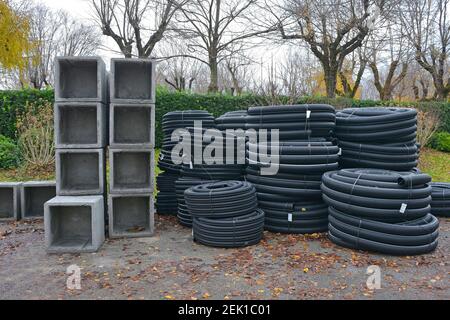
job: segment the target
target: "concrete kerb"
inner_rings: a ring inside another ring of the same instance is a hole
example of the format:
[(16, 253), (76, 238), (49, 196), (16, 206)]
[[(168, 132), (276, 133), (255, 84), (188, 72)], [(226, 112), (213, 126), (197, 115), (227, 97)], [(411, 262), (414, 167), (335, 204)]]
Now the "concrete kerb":
[(110, 175), (110, 180), (109, 182), (111, 194), (134, 194), (151, 193), (153, 192), (154, 158), (154, 150), (122, 149), (116, 149), (110, 148), (109, 151)]
[(56, 189), (57, 195), (65, 196), (98, 195), (103, 195), (105, 191), (106, 180), (105, 175), (106, 162), (104, 149), (56, 149)]
[(66, 196), (58, 196), (45, 203), (44, 216), (46, 249), (48, 253), (72, 253), (95, 252), (100, 248), (105, 239), (104, 212), (104, 196), (78, 196), (74, 197)]
[(104, 148), (107, 144), (107, 118), (108, 108), (105, 104), (92, 102), (69, 102), (61, 103), (55, 102), (54, 107), (55, 147), (68, 149), (75, 148)]
[(18, 182), (0, 182), (0, 222), (7, 221), (12, 221), (20, 219), (20, 187), (22, 183)]
[(109, 135), (111, 148), (128, 148), (151, 149), (155, 146), (155, 104), (120, 104), (110, 103), (110, 131)]
[(152, 194), (132, 194), (113, 195), (111, 193), (108, 197), (109, 232), (109, 238), (118, 238), (127, 237), (131, 238), (138, 237), (151, 237), (154, 233), (154, 203)]
[(57, 57), (55, 60), (55, 102), (96, 102), (107, 103), (107, 84), (105, 62), (99, 57)]
[(109, 82), (110, 88), (110, 101), (113, 103), (142, 103), (151, 104), (155, 103), (156, 84), (155, 79), (155, 71), (156, 61), (151, 59), (126, 59), (121, 58), (117, 59), (111, 59), (110, 78)]
[(21, 184), (20, 190), (21, 206), (21, 218), (27, 220), (27, 219), (44, 218), (44, 203), (56, 196), (56, 181), (29, 181)]

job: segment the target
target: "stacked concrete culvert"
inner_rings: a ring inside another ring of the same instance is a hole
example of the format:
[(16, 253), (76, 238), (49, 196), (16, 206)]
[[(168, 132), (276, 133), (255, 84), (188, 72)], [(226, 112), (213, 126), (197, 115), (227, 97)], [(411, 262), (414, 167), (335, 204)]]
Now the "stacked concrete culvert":
[(450, 217), (450, 183), (431, 183), (432, 191), (431, 213), (436, 216), (441, 217)]
[(175, 181), (179, 178), (182, 164), (176, 164), (172, 159), (172, 151), (179, 141), (172, 140), (172, 135), (174, 131), (183, 129), (185, 130), (189, 127), (194, 127), (196, 121), (201, 124), (204, 129), (215, 128), (215, 121), (213, 116), (206, 111), (198, 110), (187, 110), (185, 111), (176, 111), (170, 112), (164, 115), (162, 121), (163, 142), (158, 163), (158, 167), (164, 171), (158, 178), (157, 185), (158, 193), (156, 199), (156, 206), (158, 214), (176, 215), (178, 210), (177, 200), (175, 188)]
[(337, 113), (336, 118), (336, 134), (342, 153), (340, 164), (342, 168), (374, 168), (401, 171), (409, 171), (418, 165), (419, 150), (416, 141), (417, 121), (416, 117), (417, 113), (415, 109), (385, 108), (368, 108), (358, 109), (346, 109)]
[(431, 196), (432, 188), (427, 184), (432, 180), (428, 175), (409, 172), (398, 172), (375, 169), (345, 169), (324, 174), (322, 188), (324, 201), (329, 205), (329, 237), (335, 244), (354, 249), (372, 251), (395, 255), (413, 255), (431, 252), (437, 247), (439, 222), (431, 213)]
[[(56, 197), (45, 203), (44, 209), (45, 231), (47, 251), (59, 253), (70, 252), (89, 252), (96, 251), (104, 241), (104, 229), (105, 211), (104, 204), (106, 188), (106, 165), (105, 148), (107, 144), (107, 87), (106, 72), (104, 63), (99, 57), (57, 57), (55, 71), (55, 102), (54, 109), (56, 157)], [(22, 201), (26, 203), (26, 198)]]
[(124, 237), (141, 237), (152, 236), (154, 231), (154, 203), (153, 198), (154, 182), (155, 110), (155, 61), (148, 59), (111, 59), (110, 90), (110, 146), (109, 151), (110, 173), (110, 193), (108, 197), (109, 229), (109, 234), (111, 238)]
[(258, 205), (255, 188), (249, 182), (235, 181), (224, 181), (220, 182), (198, 185), (190, 188), (185, 191), (185, 199), (187, 207), (193, 218), (193, 236), (194, 240), (202, 244), (217, 247), (242, 247), (257, 244), (262, 239), (264, 224), (264, 214), (262, 210), (258, 209)]

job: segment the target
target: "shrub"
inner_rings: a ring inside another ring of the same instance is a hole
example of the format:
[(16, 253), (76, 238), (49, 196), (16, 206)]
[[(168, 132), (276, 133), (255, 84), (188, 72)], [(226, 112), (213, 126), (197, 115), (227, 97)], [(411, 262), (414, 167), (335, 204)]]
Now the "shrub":
[(424, 111), (418, 110), (417, 117), (417, 142), (422, 146), (427, 146), (434, 135), (440, 126), (440, 121), (439, 112), (431, 110), (429, 111)]
[(17, 118), (17, 129), (19, 136), (18, 143), (25, 167), (46, 167), (53, 164), (55, 157), (53, 119), (53, 108), (52, 103), (39, 101), (37, 104), (27, 104), (25, 113)]
[(445, 152), (450, 152), (450, 133), (448, 132), (439, 132), (434, 135), (432, 140), (431, 145), (434, 149)]
[(8, 169), (17, 167), (19, 164), (19, 150), (17, 146), (12, 139), (6, 137), (2, 135), (0, 135), (0, 168), (3, 169)]

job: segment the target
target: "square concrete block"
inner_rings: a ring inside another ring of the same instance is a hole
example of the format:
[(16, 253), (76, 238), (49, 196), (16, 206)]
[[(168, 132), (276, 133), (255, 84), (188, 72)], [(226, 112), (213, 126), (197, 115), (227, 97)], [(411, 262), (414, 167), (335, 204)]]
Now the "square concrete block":
[(71, 253), (94, 252), (99, 249), (105, 240), (104, 217), (104, 200), (103, 196), (82, 196), (78, 197), (62, 196), (58, 196), (45, 203), (44, 215), (45, 235), (46, 245), (48, 253)]
[(43, 217), (44, 215), (44, 204), (48, 201), (56, 196), (56, 183), (53, 181), (30, 181), (28, 182), (24, 182), (21, 186), (21, 205), (22, 219), (29, 219)]
[(54, 109), (55, 127), (55, 140), (56, 148), (102, 148), (106, 146), (107, 142), (107, 115), (108, 109), (105, 104), (99, 103), (55, 103)]
[(145, 105), (143, 104), (110, 104), (110, 147), (115, 148), (134, 148), (151, 149), (154, 147), (155, 133), (155, 108), (154, 104)]
[(155, 69), (156, 61), (149, 59), (111, 59), (110, 82), (110, 100), (114, 103), (155, 103)]
[(11, 182), (13, 183), (0, 183), (0, 221), (11, 221), (20, 219), (20, 189), (21, 183)]
[(110, 148), (109, 152), (110, 170), (110, 193), (115, 194), (153, 193), (154, 155), (154, 150), (115, 149)]
[(104, 172), (106, 166), (104, 149), (56, 149), (56, 187), (57, 195), (103, 195), (105, 188), (105, 176)]
[(144, 194), (140, 195), (109, 195), (108, 199), (109, 229), (109, 234), (110, 238), (130, 237), (149, 237), (153, 235), (154, 229), (154, 207), (152, 194)]
[(107, 85), (105, 64), (100, 57), (57, 57), (55, 61), (55, 101), (60, 102), (74, 101), (81, 102), (98, 102), (107, 103)]

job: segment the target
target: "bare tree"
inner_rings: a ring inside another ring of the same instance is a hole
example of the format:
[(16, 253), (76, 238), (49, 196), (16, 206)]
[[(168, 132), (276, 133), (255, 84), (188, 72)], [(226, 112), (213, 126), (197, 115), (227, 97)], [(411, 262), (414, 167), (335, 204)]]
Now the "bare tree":
[[(372, 0), (331, 0), (327, 1), (315, 0), (285, 0), (284, 6), (277, 6), (273, 3), (266, 6), (278, 24), (282, 39), (289, 40), (301, 40), (305, 42), (321, 63), (325, 78), (327, 97), (335, 97), (337, 84), (337, 79), (339, 71), (343, 65), (346, 57), (361, 46), (369, 31)], [(381, 1), (381, 6), (385, 1)], [(275, 6), (278, 10), (273, 9)]]
[(244, 41), (259, 35), (273, 31), (275, 29), (265, 29), (255, 30), (247, 15), (255, 6), (257, 0), (193, 0), (181, 9), (182, 15), (177, 19), (182, 25), (178, 27), (178, 31), (181, 36), (189, 41), (190, 56), (200, 61), (208, 66), (210, 70), (210, 82), (208, 92), (218, 92), (218, 78), (219, 64), (226, 59), (231, 57), (235, 57), (241, 53), (245, 46)]
[(364, 46), (359, 48), (350, 54), (350, 59), (346, 58), (342, 64), (338, 72), (338, 78), (341, 83), (342, 90), (336, 89), (336, 93), (341, 96), (352, 98), (354, 98), (357, 94), (361, 84), (362, 78), (366, 69), (367, 63), (366, 52)]
[(244, 56), (237, 57), (239, 58), (231, 57), (226, 58), (220, 67), (219, 78), (219, 87), (222, 87), (225, 91), (229, 91), (233, 95), (241, 95), (251, 82), (250, 68), (253, 63), (253, 61), (248, 58)]
[(115, 41), (119, 48), (121, 53), (126, 57), (131, 58), (134, 53), (139, 57), (150, 57), (157, 43), (163, 39), (164, 34), (167, 30), (174, 15), (188, 0), (92, 0), (92, 5), (99, 24), (104, 35), (110, 37)]
[(431, 75), (435, 88), (435, 93), (436, 99), (442, 100), (447, 98), (450, 92), (450, 82), (448, 78), (448, 55), (450, 47), (450, 23), (448, 19), (449, 0), (410, 0), (406, 1), (402, 1), (398, 8), (398, 15), (404, 28), (405, 33), (414, 49), (415, 53), (415, 59), (419, 65)]

